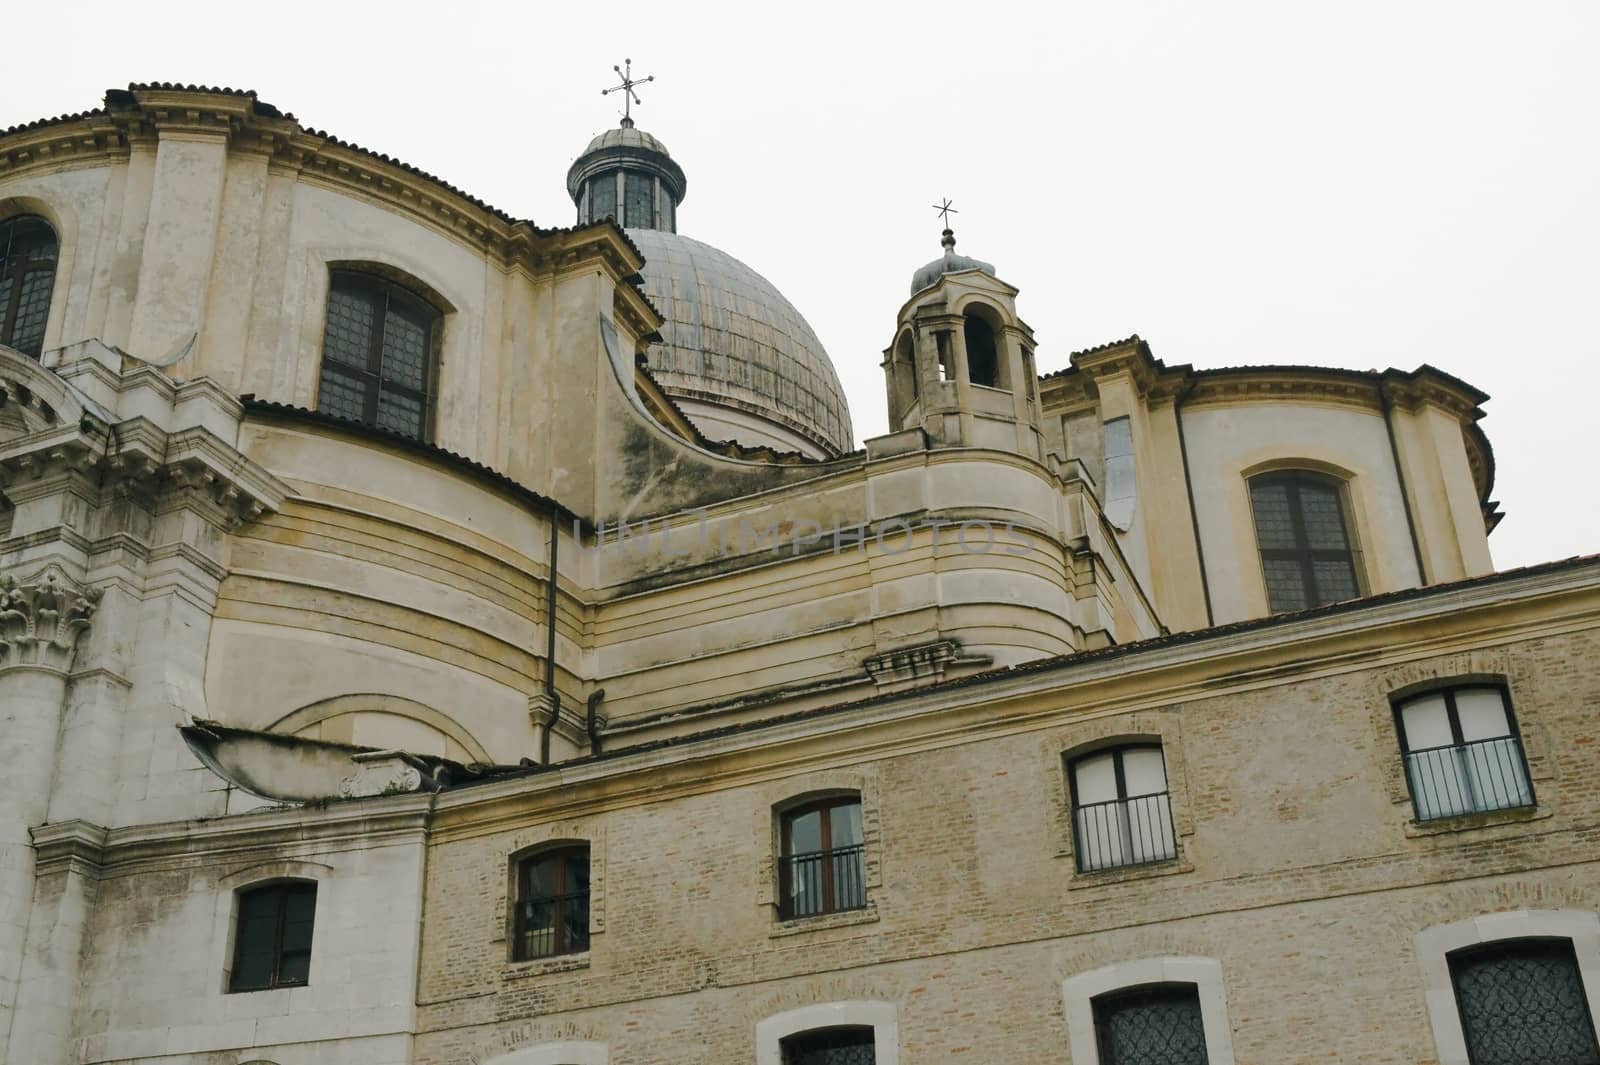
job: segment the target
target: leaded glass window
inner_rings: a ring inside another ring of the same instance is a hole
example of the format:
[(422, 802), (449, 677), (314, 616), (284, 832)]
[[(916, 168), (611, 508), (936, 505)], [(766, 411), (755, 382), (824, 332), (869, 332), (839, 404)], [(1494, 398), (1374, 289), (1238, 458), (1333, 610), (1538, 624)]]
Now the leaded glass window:
[(590, 862), (588, 846), (575, 846), (540, 853), (522, 862), (518, 870), (518, 894), (516, 907), (513, 954), (517, 961), (586, 951), (589, 947)]
[(440, 312), (407, 289), (381, 278), (352, 271), (335, 271), (331, 277), (317, 407), (321, 411), (389, 430), (420, 441), (428, 438), (437, 348), (442, 318)]
[(1502, 941), (1451, 953), (1449, 962), (1471, 1065), (1600, 1065), (1600, 1049), (1571, 940), (1562, 939)]
[(626, 172), (625, 177), (625, 197), (626, 225), (630, 227), (655, 228), (654, 207), (654, 178), (650, 175), (631, 172)]
[(1198, 989), (1194, 984), (1145, 985), (1096, 997), (1093, 1002), (1100, 1065), (1207, 1065), (1208, 1060)]
[(43, 219), (33, 216), (18, 216), (0, 222), (0, 342), (37, 359), (41, 354), (54, 284), (59, 246), (53, 230)]
[(1287, 471), (1258, 476), (1250, 480), (1251, 504), (1271, 612), (1275, 613), (1310, 608), (1357, 597), (1359, 590), (1353, 550), (1343, 506), (1343, 487), (1337, 479), (1305, 471)]
[(781, 1044), (783, 1065), (875, 1065), (875, 1035), (872, 1027), (840, 1027), (802, 1033), (784, 1039)]
[(590, 202), (589, 221), (594, 222), (601, 221), (607, 217), (617, 217), (617, 206), (616, 181), (614, 173), (606, 173), (592, 180), (589, 185)]
[(1416, 816), (1418, 821), (1534, 806), (1533, 790), (1506, 688), (1499, 686), (1476, 684), (1421, 692), (1397, 703), (1395, 709), (1401, 745)]
[(308, 984), (316, 899), (316, 884), (304, 882), (271, 883), (239, 894), (234, 956), (229, 986), (231, 993)]

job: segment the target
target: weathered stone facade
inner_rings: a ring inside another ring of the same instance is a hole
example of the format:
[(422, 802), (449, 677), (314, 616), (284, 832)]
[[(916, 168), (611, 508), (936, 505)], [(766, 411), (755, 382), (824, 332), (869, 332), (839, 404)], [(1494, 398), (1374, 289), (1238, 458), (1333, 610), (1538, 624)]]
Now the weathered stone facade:
[[(1078, 354), (1043, 378), (1014, 286), (954, 250), (920, 270), (884, 358), (891, 432), (836, 455), (837, 425), (795, 428), (777, 389), (764, 413), (677, 404), (695, 391), (687, 363), (669, 390), (646, 367), (662, 315), (639, 286), (640, 250), (609, 220), (553, 231), (495, 210), (412, 168), (309, 129), (247, 93), (156, 85), (109, 93), (104, 109), (0, 133), (0, 228), (23, 218), (54, 263), (43, 325), (24, 337), (15, 302), (0, 306), (0, 744), (9, 773), (0, 804), (0, 1062), (193, 1065), (649, 1065), (681, 1061), (786, 1065), (784, 1040), (819, 1030), (869, 1030), (874, 1063), (1099, 1061), (1096, 1009), (1127, 987), (1186, 987), (1210, 1063), (1346, 1061), (1465, 1064), (1449, 959), (1478, 944), (1525, 938), (1570, 943), (1590, 1003), (1600, 1002), (1599, 776), (1592, 724), (1600, 698), (1600, 560), (1493, 573), (1487, 536), (1497, 517), (1481, 393), (1441, 371), (1167, 367), (1137, 337)], [(330, 408), (335, 278), (350, 272), (433, 310), (420, 433)], [(1423, 817), (1396, 701), (1464, 684), (1502, 693), (1518, 793), (1491, 811)], [(813, 799), (853, 810), (849, 901), (796, 911), (794, 823)], [(1161, 789), (1129, 793), (1116, 755), (1121, 843), (1090, 843), (1075, 758), (1160, 747)], [(291, 886), (315, 916), (302, 949), (277, 910), (269, 977), (239, 977), (258, 942), (244, 900)], [(581, 853), (581, 905), (538, 950), (525, 946), (535, 910), (567, 890), (530, 888), (533, 864)], [(1274, 525), (1256, 490), (1301, 476), (1322, 502)], [(1133, 856), (1133, 800), (1156, 801), (1158, 848)], [(696, 424), (754, 426), (755, 443), (709, 441)], [(820, 454), (776, 452), (771, 441), (799, 430)]]

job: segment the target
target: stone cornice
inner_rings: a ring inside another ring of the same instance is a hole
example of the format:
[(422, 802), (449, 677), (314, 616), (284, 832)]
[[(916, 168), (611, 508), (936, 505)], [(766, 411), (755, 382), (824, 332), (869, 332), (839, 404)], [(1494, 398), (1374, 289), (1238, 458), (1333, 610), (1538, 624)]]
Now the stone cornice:
[(41, 826), (31, 831), (40, 876), (73, 868), (100, 877), (193, 864), (211, 865), (228, 860), (231, 855), (250, 856), (269, 848), (290, 845), (307, 854), (352, 845), (366, 847), (420, 843), (427, 837), (433, 794), (413, 794), (375, 799), (356, 799), (332, 802), (326, 805), (264, 810), (215, 819), (159, 823), (108, 829), (78, 820)]
[[(1062, 722), (1197, 699), (1308, 677), (1546, 634), (1600, 625), (1600, 559), (1587, 559), (1348, 604), (1340, 607), (1076, 655), (742, 726), (729, 727), (449, 791), (439, 795), (433, 836), (441, 840), (496, 832), (547, 812), (566, 816), (661, 798), (661, 774), (644, 771), (676, 765), (678, 788), (708, 790), (798, 771), (800, 767), (859, 761), (904, 750), (964, 742), (977, 733), (992, 735), (1054, 727)], [(778, 748), (782, 755), (752, 757), (757, 750)]]

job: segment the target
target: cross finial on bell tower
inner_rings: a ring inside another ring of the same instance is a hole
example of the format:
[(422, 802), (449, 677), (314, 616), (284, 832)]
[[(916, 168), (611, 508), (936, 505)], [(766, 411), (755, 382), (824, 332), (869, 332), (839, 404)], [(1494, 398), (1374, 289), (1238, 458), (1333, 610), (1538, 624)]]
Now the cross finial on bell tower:
[(953, 253), (955, 242), (953, 231), (949, 223), (949, 214), (960, 213), (953, 206), (953, 201), (941, 196), (941, 204), (931, 206), (940, 215), (944, 225), (941, 242), (946, 251), (947, 255)]
[(621, 79), (621, 84), (602, 90), (602, 96), (618, 91), (623, 91), (625, 108), (621, 124), (625, 129), (633, 126), (631, 115), (631, 104), (635, 102), (643, 103), (634, 90), (634, 86), (654, 81), (653, 75), (634, 80), (631, 75), (631, 58), (625, 58), (625, 67), (614, 65), (614, 69)]

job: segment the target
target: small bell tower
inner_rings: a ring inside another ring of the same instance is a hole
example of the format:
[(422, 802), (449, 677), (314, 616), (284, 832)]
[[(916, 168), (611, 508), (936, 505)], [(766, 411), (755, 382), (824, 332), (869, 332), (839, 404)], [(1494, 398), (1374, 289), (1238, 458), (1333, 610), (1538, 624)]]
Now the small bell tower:
[[(955, 235), (947, 225), (942, 234), (943, 255), (916, 271), (911, 284), (911, 297), (898, 313), (895, 338), (884, 354), (890, 431), (922, 428), (933, 447), (979, 447), (1010, 451), (1041, 460), (1043, 453), (1033, 332), (1015, 313), (1017, 289), (998, 279), (992, 264), (955, 253)], [(947, 201), (940, 209), (947, 219), (952, 209)]]

